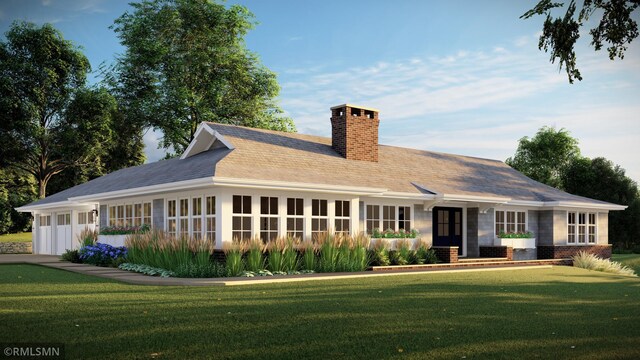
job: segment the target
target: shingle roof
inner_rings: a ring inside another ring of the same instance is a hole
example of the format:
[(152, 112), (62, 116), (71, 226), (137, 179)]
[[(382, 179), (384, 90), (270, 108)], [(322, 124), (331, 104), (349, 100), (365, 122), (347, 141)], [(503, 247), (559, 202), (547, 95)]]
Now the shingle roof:
[(205, 123), (234, 146), (233, 150), (222, 148), (206, 151), (184, 159), (174, 158), (120, 170), (63, 191), (28, 205), (41, 205), (64, 201), (68, 198), (215, 176), (243, 179), (284, 181), (302, 183), (381, 188), (391, 191), (420, 194), (430, 191), (441, 194), (501, 197), (527, 201), (567, 201), (594, 204), (608, 204), (603, 202), (569, 194), (530, 179), (500, 161), (383, 145), (379, 145), (379, 159), (377, 163), (344, 159), (332, 149), (330, 138), (211, 123)]

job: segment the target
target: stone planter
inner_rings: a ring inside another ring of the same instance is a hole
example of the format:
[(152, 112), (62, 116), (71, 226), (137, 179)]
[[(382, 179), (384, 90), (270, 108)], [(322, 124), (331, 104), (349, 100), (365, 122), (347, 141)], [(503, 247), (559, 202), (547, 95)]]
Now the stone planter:
[(32, 253), (32, 242), (0, 242), (0, 254), (17, 254)]
[(125, 240), (127, 236), (128, 235), (98, 235), (98, 243), (102, 243), (117, 247), (125, 246)]
[(535, 238), (498, 238), (494, 241), (496, 246), (506, 246), (511, 247), (515, 250), (516, 249), (536, 249), (536, 243)]

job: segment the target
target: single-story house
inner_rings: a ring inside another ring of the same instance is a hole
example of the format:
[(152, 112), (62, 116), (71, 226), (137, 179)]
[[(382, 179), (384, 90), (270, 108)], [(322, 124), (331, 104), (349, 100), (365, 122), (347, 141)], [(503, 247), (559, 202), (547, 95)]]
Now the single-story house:
[[(332, 138), (211, 123), (200, 124), (192, 142), (180, 157), (119, 170), (18, 208), (33, 215), (33, 251), (42, 254), (58, 254), (77, 246), (76, 236), (84, 228), (96, 229), (114, 226), (135, 226), (146, 224), (173, 234), (208, 239), (220, 250), (226, 241), (259, 236), (265, 241), (289, 234), (304, 239), (312, 239), (315, 234), (328, 230), (352, 234), (363, 232), (371, 234), (374, 229), (418, 230), (421, 238), (431, 244), (451, 262), (459, 257), (512, 256), (516, 258), (564, 258), (582, 249), (609, 257), (611, 250), (608, 240), (608, 213), (626, 207), (570, 194), (532, 180), (500, 161), (378, 144), (379, 111), (373, 108), (344, 104), (331, 108)], [(507, 240), (498, 238), (500, 232), (532, 232), (535, 239)]]

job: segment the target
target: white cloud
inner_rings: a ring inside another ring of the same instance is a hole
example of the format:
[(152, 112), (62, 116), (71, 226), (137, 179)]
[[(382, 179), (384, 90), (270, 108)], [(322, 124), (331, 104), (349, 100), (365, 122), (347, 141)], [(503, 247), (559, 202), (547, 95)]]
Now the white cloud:
[(145, 153), (147, 158), (147, 162), (154, 162), (164, 158), (165, 156), (165, 149), (159, 149), (160, 140), (162, 137), (162, 132), (153, 130), (147, 130), (144, 135), (143, 139), (145, 146)]

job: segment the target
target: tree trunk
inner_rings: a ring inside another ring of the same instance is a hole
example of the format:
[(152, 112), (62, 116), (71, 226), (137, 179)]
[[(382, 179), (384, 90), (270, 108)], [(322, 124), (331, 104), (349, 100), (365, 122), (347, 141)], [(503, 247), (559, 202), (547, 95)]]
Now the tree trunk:
[(38, 179), (39, 197), (39, 199), (42, 199), (46, 197), (46, 192), (47, 180), (42, 179)]

